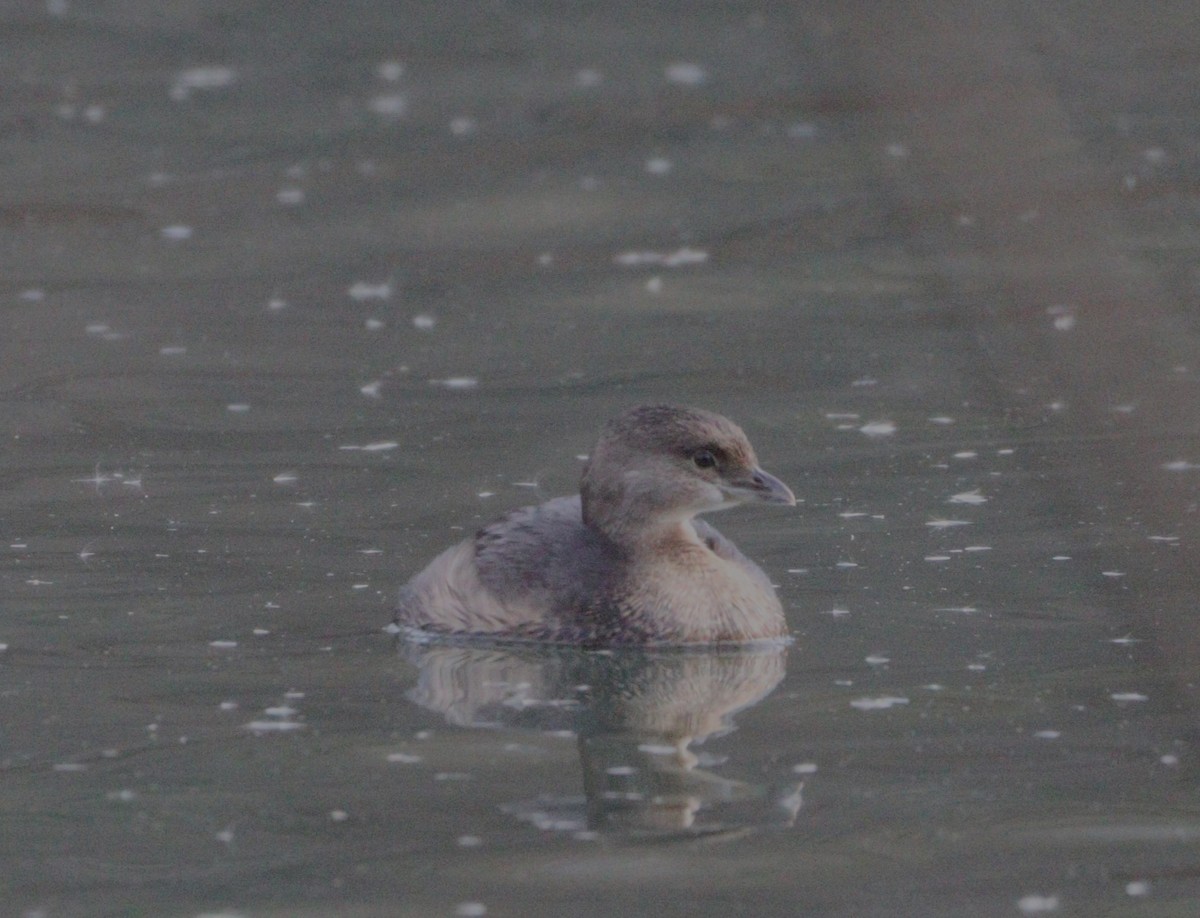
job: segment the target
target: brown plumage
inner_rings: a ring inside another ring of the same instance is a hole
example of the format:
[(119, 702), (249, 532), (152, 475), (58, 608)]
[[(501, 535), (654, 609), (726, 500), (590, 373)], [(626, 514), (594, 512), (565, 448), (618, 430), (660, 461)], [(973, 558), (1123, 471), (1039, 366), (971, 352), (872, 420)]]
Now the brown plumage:
[(749, 441), (738, 426), (714, 412), (672, 406), (646, 406), (630, 410), (607, 424), (583, 472), (579, 496), (559, 498), (513, 512), (437, 557), (402, 589), (395, 620), (410, 636), (563, 643), (581, 645), (739, 643), (786, 637), (786, 623), (773, 587), (761, 569), (697, 514), (752, 501), (794, 505), (795, 498), (785, 484), (760, 469)]

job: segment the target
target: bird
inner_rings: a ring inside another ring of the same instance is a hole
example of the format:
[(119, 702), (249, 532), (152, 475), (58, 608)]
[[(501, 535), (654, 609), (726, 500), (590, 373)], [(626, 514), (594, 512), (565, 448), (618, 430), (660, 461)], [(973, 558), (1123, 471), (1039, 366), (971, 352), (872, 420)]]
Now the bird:
[(595, 648), (626, 646), (718, 645), (787, 640), (788, 632), (782, 606), (766, 573), (699, 515), (751, 502), (795, 506), (796, 498), (787, 485), (761, 468), (745, 432), (728, 418), (702, 409), (669, 405), (644, 405), (627, 410), (605, 424), (583, 470), (578, 494), (515, 510), (441, 553), (401, 589), (393, 623), (401, 634), (414, 641), (527, 642)]

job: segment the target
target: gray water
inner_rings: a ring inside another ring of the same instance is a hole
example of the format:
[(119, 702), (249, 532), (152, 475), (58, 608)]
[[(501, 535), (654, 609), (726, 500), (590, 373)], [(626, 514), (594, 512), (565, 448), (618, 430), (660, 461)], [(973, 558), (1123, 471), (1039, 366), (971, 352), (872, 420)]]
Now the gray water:
[[(1200, 19), (1191, 3), (717, 4), (98, 3), (54, 0), (0, 9), (0, 307), (2, 311), (0, 503), (0, 896), (11, 915), (1193, 915), (1200, 911), (1200, 796), (1197, 791), (1200, 302)], [(733, 416), (802, 505), (731, 511), (713, 520), (777, 581), (796, 642), (771, 653), (628, 654), (405, 648), (384, 631), (397, 587), (439, 550), (506, 509), (571, 491), (603, 418), (645, 400), (696, 404)]]

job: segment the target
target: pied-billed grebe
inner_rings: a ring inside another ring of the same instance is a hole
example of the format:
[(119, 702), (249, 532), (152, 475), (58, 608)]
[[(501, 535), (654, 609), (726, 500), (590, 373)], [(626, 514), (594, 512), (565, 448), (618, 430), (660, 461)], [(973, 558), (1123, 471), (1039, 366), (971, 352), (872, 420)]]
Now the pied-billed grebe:
[(607, 424), (585, 467), (579, 494), (517, 510), (440, 555), (402, 589), (395, 621), (412, 637), (444, 637), (561, 643), (581, 645), (739, 643), (777, 639), (787, 636), (782, 608), (768, 577), (727, 539), (695, 515), (751, 501), (795, 505), (794, 495), (780, 480), (760, 469), (752, 447), (740, 427), (720, 415), (696, 409), (661, 405), (633, 408)]

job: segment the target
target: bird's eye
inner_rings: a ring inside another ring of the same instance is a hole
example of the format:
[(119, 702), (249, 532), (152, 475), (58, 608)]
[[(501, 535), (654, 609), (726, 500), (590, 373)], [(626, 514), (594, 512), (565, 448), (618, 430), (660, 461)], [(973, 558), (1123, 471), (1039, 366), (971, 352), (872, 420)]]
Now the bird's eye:
[(697, 467), (703, 469), (707, 469), (714, 468), (717, 464), (717, 460), (712, 451), (705, 449), (701, 449), (692, 454), (692, 460)]

